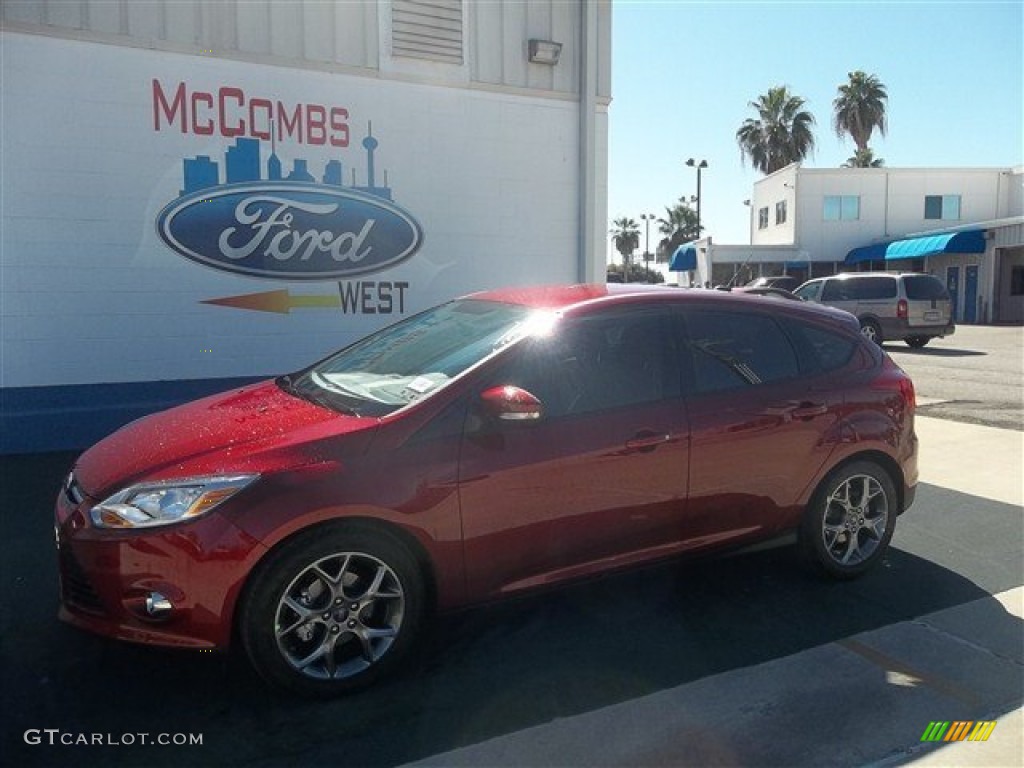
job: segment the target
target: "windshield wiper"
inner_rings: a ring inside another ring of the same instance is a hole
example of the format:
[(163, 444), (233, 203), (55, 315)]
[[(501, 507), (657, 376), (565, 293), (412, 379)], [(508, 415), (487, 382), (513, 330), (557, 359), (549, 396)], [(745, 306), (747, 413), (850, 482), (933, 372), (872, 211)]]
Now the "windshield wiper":
[(282, 389), (292, 395), (333, 411), (340, 412), (347, 415), (360, 416), (359, 412), (349, 404), (340, 400), (341, 394), (333, 395), (330, 391), (313, 386), (302, 386), (294, 381), (291, 374), (278, 377), (276, 382)]

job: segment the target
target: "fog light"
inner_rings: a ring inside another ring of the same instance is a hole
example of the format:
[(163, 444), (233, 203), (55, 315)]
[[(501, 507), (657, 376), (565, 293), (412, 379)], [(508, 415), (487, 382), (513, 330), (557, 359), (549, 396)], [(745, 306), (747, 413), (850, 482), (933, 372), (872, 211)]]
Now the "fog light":
[(159, 592), (151, 592), (146, 596), (145, 605), (146, 612), (150, 617), (157, 618), (163, 618), (169, 615), (173, 611), (173, 606), (170, 600)]

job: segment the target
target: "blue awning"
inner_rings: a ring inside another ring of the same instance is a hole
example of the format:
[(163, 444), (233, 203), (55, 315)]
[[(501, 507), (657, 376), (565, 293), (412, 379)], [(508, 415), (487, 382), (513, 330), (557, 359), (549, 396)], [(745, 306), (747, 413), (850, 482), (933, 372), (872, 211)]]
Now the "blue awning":
[(944, 253), (985, 253), (985, 230), (978, 229), (951, 233), (902, 239), (884, 243), (878, 243), (853, 249), (846, 256), (845, 263), (850, 264), (867, 261), (909, 259)]
[(669, 270), (675, 272), (689, 271), (697, 269), (696, 252), (695, 242), (681, 244), (674, 252), (670, 261)]

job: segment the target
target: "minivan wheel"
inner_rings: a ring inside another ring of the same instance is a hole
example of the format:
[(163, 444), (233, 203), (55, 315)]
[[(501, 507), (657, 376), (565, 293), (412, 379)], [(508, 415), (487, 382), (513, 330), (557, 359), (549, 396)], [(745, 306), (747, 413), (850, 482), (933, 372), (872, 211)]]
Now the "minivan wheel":
[(848, 579), (861, 575), (882, 558), (893, 534), (898, 508), (898, 499), (892, 479), (882, 468), (872, 462), (858, 461), (840, 468), (825, 480), (806, 509), (799, 534), (799, 547), (804, 560), (816, 570), (835, 578)]
[(866, 338), (880, 346), (883, 342), (882, 332), (880, 327), (876, 321), (869, 319), (861, 319), (860, 324), (861, 332)]
[(929, 337), (917, 336), (905, 339), (905, 343), (912, 348), (922, 348), (927, 345), (929, 341)]
[(416, 559), (400, 541), (383, 532), (344, 528), (302, 537), (269, 556), (249, 588), (240, 617), (240, 633), (252, 666), (272, 685), (302, 695), (324, 697), (350, 692), (367, 686), (394, 668), (412, 647), (425, 619), (427, 603), (423, 577)]

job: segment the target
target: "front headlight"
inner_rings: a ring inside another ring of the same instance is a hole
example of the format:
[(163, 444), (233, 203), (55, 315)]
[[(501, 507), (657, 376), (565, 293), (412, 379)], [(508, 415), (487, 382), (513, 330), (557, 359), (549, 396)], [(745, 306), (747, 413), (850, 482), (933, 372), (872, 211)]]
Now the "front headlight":
[(89, 514), (95, 526), (103, 528), (141, 528), (165, 525), (194, 519), (206, 513), (243, 489), (257, 479), (258, 475), (246, 475), (187, 478), (160, 482), (137, 484), (121, 491), (94, 507)]

